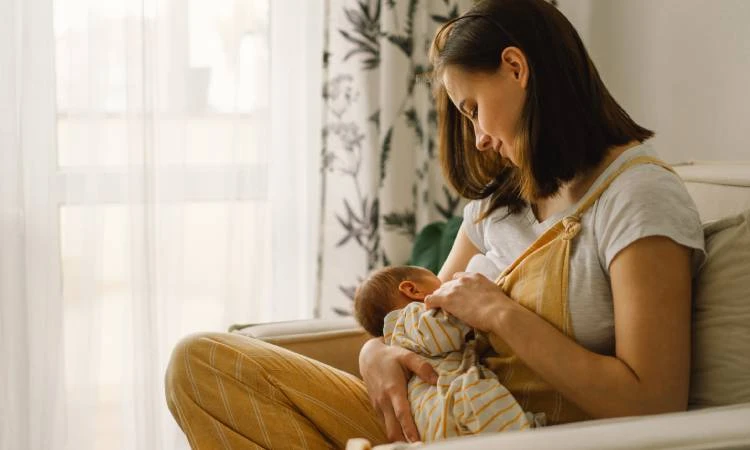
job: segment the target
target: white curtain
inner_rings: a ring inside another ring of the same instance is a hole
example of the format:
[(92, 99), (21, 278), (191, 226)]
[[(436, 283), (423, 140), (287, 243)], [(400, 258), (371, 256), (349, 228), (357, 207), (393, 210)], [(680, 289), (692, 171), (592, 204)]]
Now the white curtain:
[(317, 174), (320, 140), (320, 102), (321, 6), (303, 0), (0, 0), (0, 199), (0, 449), (185, 449), (188, 445), (166, 409), (162, 376), (175, 341), (194, 331), (225, 330), (231, 324), (312, 317), (314, 309)]

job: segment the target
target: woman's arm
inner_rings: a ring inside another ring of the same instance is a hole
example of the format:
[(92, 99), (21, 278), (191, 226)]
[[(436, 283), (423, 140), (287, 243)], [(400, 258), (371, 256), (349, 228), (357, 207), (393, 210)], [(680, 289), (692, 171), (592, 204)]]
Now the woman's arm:
[(567, 398), (594, 417), (599, 418), (649, 414), (686, 410), (689, 384), (691, 287), (690, 254), (688, 249), (665, 237), (650, 237), (636, 241), (618, 254), (610, 265), (611, 285), (614, 299), (616, 356), (604, 356), (589, 351), (564, 335), (538, 316), (513, 302), (516, 307), (506, 308), (497, 316), (492, 330), (505, 340), (522, 360)]
[(688, 249), (665, 237), (648, 237), (635, 242), (620, 252), (611, 263), (610, 272), (615, 318), (616, 356), (605, 356), (589, 351), (562, 333), (542, 318), (507, 297), (495, 284), (478, 274), (457, 274), (454, 281), (443, 285), (424, 300), (428, 307), (440, 307), (471, 326), (495, 333), (505, 341), (524, 362), (564, 396), (595, 418), (616, 417), (686, 410), (688, 394), (690, 358), (690, 319), (691, 297), (690, 254)]
[(467, 266), (472, 257), (480, 252), (467, 236), (463, 223), (458, 232), (450, 252), (439, 272), (438, 277), (442, 283), (452, 279), (453, 275), (458, 272), (464, 272)]

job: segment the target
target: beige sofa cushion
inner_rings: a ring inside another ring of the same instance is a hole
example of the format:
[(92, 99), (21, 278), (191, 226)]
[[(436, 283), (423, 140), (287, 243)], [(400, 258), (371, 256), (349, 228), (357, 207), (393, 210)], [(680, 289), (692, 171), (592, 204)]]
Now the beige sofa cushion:
[(694, 162), (675, 166), (674, 168), (684, 181), (687, 189), (693, 199), (704, 222), (720, 219), (750, 209), (750, 162), (725, 163), (713, 162)]
[(691, 408), (726, 405), (750, 401), (750, 209), (742, 214), (706, 224), (705, 228), (707, 259), (696, 280), (695, 286), (693, 326), (693, 346), (690, 400)]

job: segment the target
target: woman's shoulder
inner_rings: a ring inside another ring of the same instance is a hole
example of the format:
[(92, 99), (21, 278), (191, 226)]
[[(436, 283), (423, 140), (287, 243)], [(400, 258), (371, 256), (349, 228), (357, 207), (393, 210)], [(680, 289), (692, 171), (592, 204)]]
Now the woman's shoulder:
[(687, 192), (682, 181), (678, 175), (670, 170), (660, 165), (653, 163), (643, 163), (630, 167), (614, 179), (608, 189), (604, 191), (602, 198), (606, 199), (618, 195), (633, 195), (641, 193), (645, 191), (685, 193), (687, 196)]
[(492, 213), (480, 220), (478, 220), (489, 206), (489, 199), (482, 199), (469, 201), (464, 209), (462, 228), (470, 240), (481, 253), (486, 253), (503, 239), (498, 240), (498, 236), (512, 236), (529, 227), (530, 223), (523, 221), (526, 216), (521, 214), (508, 214), (508, 207), (498, 207)]
[[(477, 222), (479, 218), (490, 206), (491, 199), (488, 197), (483, 199), (476, 199), (468, 201), (464, 208), (464, 212), (463, 216), (465, 221)], [(492, 223), (512, 216), (514, 216), (508, 213), (509, 209), (507, 206), (501, 206), (495, 208), (488, 216), (482, 219), (479, 223)]]
[(476, 222), (478, 218), (479, 218), (483, 211), (485, 211), (489, 204), (489, 198), (482, 199), (477, 199), (469, 200), (466, 204), (464, 208), (464, 219), (472, 222)]
[(680, 244), (702, 251), (704, 245), (700, 218), (697, 208), (679, 176), (670, 170), (659, 165), (647, 163), (631, 167), (620, 174), (602, 194), (595, 207), (595, 233), (599, 242), (600, 257), (604, 267), (608, 267), (611, 260), (621, 249), (638, 239), (655, 235), (668, 237)]
[(649, 207), (662, 206), (678, 208), (686, 208), (697, 212), (692, 200), (680, 177), (672, 171), (660, 165), (652, 163), (644, 163), (629, 168), (614, 179), (610, 185), (602, 194), (599, 200), (600, 204), (616, 203), (622, 206), (627, 205), (631, 207)]
[[(599, 198), (599, 203), (606, 203), (611, 201), (631, 199), (637, 202), (664, 201), (673, 196), (683, 197), (689, 199), (689, 195), (678, 175), (668, 168), (668, 164), (662, 163), (660, 157), (650, 142), (644, 142), (621, 153), (600, 177), (596, 184), (610, 180), (615, 173), (625, 168), (611, 183)], [(636, 161), (643, 158), (649, 158), (650, 160), (636, 162)]]

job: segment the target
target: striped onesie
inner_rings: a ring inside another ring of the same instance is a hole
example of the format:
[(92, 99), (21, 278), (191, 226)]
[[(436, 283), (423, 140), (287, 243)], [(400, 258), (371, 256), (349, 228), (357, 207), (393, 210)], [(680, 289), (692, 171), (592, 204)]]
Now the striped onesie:
[(429, 442), (450, 437), (513, 430), (524, 430), (537, 425), (533, 414), (524, 412), (513, 396), (498, 380), (493, 372), (479, 364), (475, 348), (476, 340), (465, 341), (466, 335), (473, 330), (454, 317), (440, 310), (428, 310), (422, 302), (412, 302), (404, 308), (392, 311), (385, 317), (384, 334), (385, 343), (402, 347), (424, 356), (431, 364), (438, 375), (437, 387), (426, 383), (413, 375), (408, 384), (408, 397), (422, 441)]

